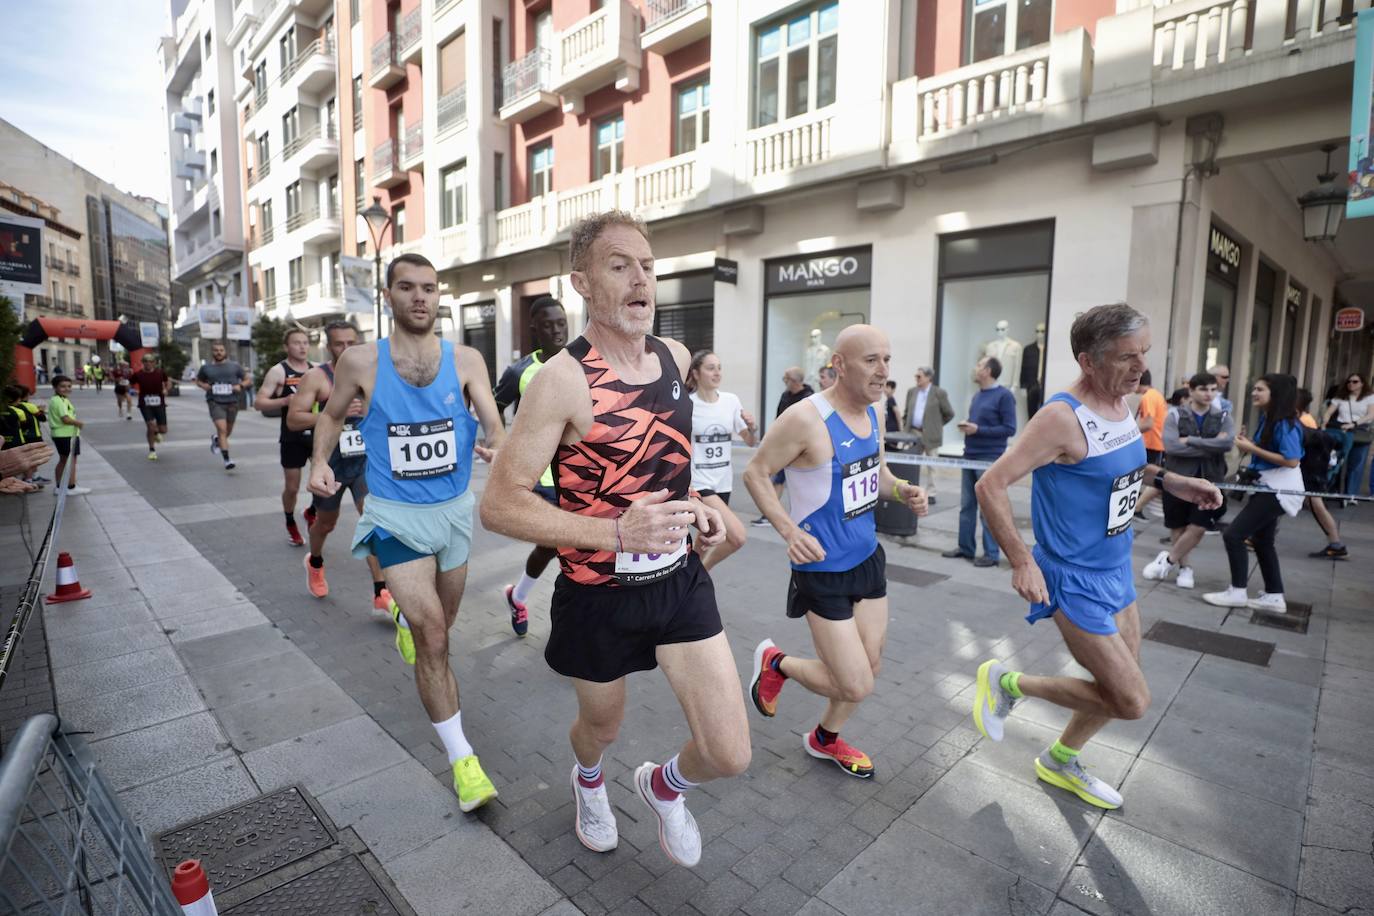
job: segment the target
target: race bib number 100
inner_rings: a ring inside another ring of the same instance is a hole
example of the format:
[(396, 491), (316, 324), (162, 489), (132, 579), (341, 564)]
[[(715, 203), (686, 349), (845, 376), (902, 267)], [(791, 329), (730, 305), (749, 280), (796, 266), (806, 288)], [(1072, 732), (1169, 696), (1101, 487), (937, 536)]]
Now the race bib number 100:
[(393, 479), (415, 479), (442, 476), (456, 470), (456, 448), (453, 418), (425, 422), (388, 424), (388, 447)]
[(848, 463), (843, 466), (843, 475), (841, 481), (844, 520), (849, 520), (872, 510), (877, 503), (880, 468), (879, 456), (875, 454), (858, 461)]
[(1118, 535), (1130, 528), (1132, 518), (1139, 500), (1145, 473), (1145, 466), (1113, 480), (1108, 509), (1106, 532), (1108, 536)]

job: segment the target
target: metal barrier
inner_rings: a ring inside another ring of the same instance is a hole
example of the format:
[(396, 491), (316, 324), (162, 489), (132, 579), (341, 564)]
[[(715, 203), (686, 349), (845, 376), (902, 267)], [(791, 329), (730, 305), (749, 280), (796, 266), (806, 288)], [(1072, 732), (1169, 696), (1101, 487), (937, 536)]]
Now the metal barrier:
[(42, 715), (26, 720), (0, 761), (0, 909), (2, 913), (66, 916), (70, 914), (181, 916), (182, 912), (142, 830), (123, 812), (115, 793), (96, 768), (93, 756), (82, 737), (64, 732), (56, 716)]

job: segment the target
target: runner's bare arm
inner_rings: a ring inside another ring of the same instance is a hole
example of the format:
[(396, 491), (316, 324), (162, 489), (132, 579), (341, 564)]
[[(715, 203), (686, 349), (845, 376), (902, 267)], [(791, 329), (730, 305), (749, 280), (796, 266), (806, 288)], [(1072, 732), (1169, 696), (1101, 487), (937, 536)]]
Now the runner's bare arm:
[(261, 412), (287, 406), (290, 397), (280, 397), (276, 396), (284, 381), (285, 375), (279, 363), (270, 368), (264, 376), (262, 384), (254, 401), (254, 406)]
[[(1035, 566), (1030, 551), (1017, 531), (1008, 492), (1009, 487), (1036, 469), (1069, 455), (1077, 443), (1086, 448), (1081, 430), (1073, 413), (1065, 403), (1057, 402), (1045, 406), (1030, 421), (1008, 450), (985, 472), (974, 488), (988, 528), (1015, 570)], [(1038, 586), (1043, 592), (1044, 586), (1042, 578)]]
[[(350, 404), (356, 396), (366, 401), (369, 393), (363, 387), (365, 379), (369, 384), (375, 373), (376, 357), (375, 344), (350, 347), (336, 361), (333, 388), (330, 397), (317, 416), (315, 421), (310, 487), (315, 492), (316, 478), (321, 472), (328, 472), (329, 459), (338, 442), (340, 432)], [(328, 476), (332, 483), (332, 471)]]
[(288, 403), (286, 415), (286, 427), (292, 431), (300, 431), (315, 428), (318, 414), (314, 409), (327, 379), (323, 369), (315, 366), (305, 374), (295, 394)]
[(483, 460), (490, 461), (494, 456), (494, 452), (501, 447), (506, 435), (504, 424), (493, 395), (484, 359), (476, 349), (465, 345), (458, 345), (456, 358), (459, 377), (464, 380), (465, 392), (482, 427), (486, 443), (484, 448), (480, 446), (475, 450)]

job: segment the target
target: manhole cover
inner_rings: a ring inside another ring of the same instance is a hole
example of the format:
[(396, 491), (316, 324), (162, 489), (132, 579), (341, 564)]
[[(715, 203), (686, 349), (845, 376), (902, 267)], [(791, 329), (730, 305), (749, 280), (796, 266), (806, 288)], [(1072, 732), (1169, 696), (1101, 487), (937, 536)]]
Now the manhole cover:
[(1274, 613), (1256, 610), (1252, 614), (1250, 623), (1305, 634), (1308, 630), (1312, 612), (1312, 605), (1298, 602), (1289, 602), (1285, 613)]
[(226, 910), (224, 916), (282, 916), (326, 914), (348, 914), (352, 916), (399, 916), (399, 912), (357, 856), (348, 856)]
[(918, 587), (925, 587), (945, 580), (950, 577), (945, 575), (888, 563), (886, 573), (888, 580)]
[(192, 858), (201, 860), (213, 889), (217, 895), (333, 845), (335, 841), (330, 831), (298, 787), (289, 787), (195, 822), (168, 831), (158, 836), (160, 858), (169, 875), (178, 862)]
[(1177, 647), (1231, 659), (1263, 667), (1267, 667), (1276, 645), (1272, 643), (1229, 635), (1164, 621), (1157, 621), (1145, 635), (1146, 639)]

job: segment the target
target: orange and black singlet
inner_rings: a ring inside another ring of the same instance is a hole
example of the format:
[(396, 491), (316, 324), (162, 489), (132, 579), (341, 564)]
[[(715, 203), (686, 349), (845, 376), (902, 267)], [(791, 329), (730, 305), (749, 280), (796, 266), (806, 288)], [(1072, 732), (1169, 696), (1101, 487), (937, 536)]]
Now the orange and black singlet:
[[(686, 499), (691, 479), (692, 402), (679, 375), (676, 362), (666, 343), (652, 336), (645, 337), (646, 351), (657, 354), (662, 368), (658, 380), (639, 386), (622, 381), (585, 337), (580, 337), (566, 348), (583, 368), (593, 402), (594, 422), (582, 441), (558, 447), (553, 466), (556, 490), (561, 509), (597, 518), (617, 518), (638, 498), (665, 488), (671, 500)], [(686, 538), (681, 548), (669, 554), (639, 554), (559, 548), (560, 570), (571, 582), (581, 585), (640, 585), (661, 580), (676, 571), (688, 558)]]

